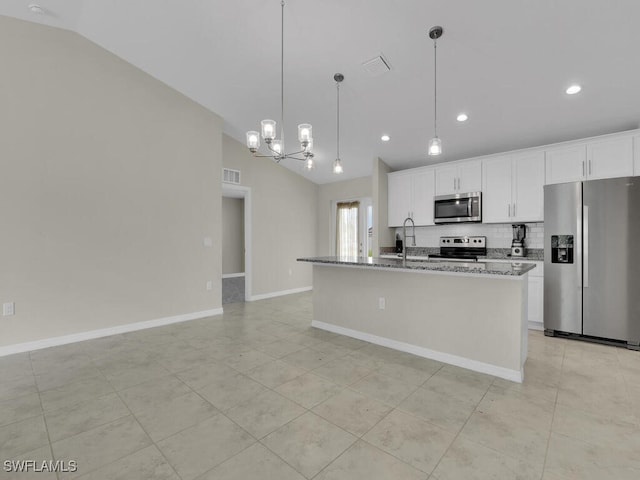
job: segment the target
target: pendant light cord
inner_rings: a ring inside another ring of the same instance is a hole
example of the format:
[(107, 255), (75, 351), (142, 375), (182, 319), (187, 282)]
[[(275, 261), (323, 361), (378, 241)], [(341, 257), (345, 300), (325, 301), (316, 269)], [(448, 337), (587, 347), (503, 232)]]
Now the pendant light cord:
[(340, 91), (339, 93), (340, 83), (336, 81), (337, 93), (337, 155), (336, 159), (340, 159), (339, 149), (340, 145)]
[(281, 155), (284, 155), (285, 150), (284, 135), (284, 8), (285, 4), (284, 0), (281, 0)]
[(434, 39), (434, 129), (435, 137), (437, 137), (437, 41), (438, 40)]

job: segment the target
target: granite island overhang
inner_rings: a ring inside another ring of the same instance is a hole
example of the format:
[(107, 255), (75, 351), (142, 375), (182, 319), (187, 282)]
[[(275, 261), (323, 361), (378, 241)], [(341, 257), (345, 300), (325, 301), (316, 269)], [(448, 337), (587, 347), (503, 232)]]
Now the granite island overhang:
[(528, 273), (536, 264), (525, 263), (471, 262), (467, 263), (410, 261), (364, 257), (312, 257), (297, 260), (313, 263), (313, 302), (314, 316), (312, 326), (439, 361), (522, 383), (527, 351), (527, 303)]

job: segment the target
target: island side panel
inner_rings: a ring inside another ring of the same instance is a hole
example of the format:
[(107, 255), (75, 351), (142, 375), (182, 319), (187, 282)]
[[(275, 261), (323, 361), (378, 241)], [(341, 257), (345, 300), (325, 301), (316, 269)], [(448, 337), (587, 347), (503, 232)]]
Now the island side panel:
[[(518, 278), (499, 276), (493, 278), (474, 276), (447, 275), (399, 270), (391, 271), (315, 264), (313, 272), (314, 325), (336, 331), (332, 326), (350, 330), (343, 333), (461, 366), (521, 382), (523, 367), (526, 358), (526, 323), (527, 275)], [(379, 309), (379, 300), (383, 296), (385, 300), (385, 310)], [(395, 341), (406, 345), (392, 345)], [(408, 344), (419, 349), (406, 348)], [(381, 338), (392, 342), (380, 342)], [(354, 331), (365, 335), (355, 335)]]

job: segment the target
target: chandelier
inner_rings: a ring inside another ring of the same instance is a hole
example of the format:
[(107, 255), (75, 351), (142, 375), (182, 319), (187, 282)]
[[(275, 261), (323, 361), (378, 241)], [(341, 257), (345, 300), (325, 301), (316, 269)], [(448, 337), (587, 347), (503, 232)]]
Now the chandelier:
[[(305, 123), (298, 125), (298, 138), (300, 146), (300, 150), (289, 153), (285, 153), (284, 133), (284, 13), (285, 1), (281, 0), (281, 99), (280, 138), (277, 140), (277, 126), (276, 121), (269, 119), (262, 120), (261, 125), (261, 132), (253, 131), (246, 132), (246, 142), (249, 149), (254, 157), (270, 157), (277, 163), (284, 159), (291, 159), (305, 161), (305, 168), (310, 169), (314, 168), (312, 148), (313, 148), (312, 125)], [(260, 146), (260, 136), (263, 139), (270, 153), (268, 154), (262, 154), (258, 153)]]

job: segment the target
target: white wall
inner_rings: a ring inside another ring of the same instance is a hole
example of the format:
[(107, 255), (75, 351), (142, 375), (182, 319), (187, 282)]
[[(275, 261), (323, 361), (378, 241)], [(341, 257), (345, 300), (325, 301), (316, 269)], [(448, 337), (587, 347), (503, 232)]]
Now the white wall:
[[(177, 315), (220, 308), (221, 304), (220, 278), (221, 274), (221, 118), (75, 33), (0, 16), (0, 55), (3, 73), (0, 77), (0, 222), (0, 303), (15, 301), (16, 315), (0, 318), (0, 347)], [(203, 237), (213, 238), (213, 248), (203, 248)], [(213, 290), (205, 291), (206, 280), (213, 280)]]
[(335, 243), (335, 239), (331, 234), (333, 230), (332, 225), (334, 202), (344, 200), (358, 199), (372, 196), (372, 176), (319, 185), (317, 212), (318, 220), (317, 254), (320, 256), (326, 256), (331, 255), (331, 246)]
[(224, 167), (241, 171), (241, 185), (251, 188), (252, 234), (252, 257), (251, 261), (252, 277), (252, 296), (269, 294), (310, 287), (312, 283), (311, 264), (298, 262), (296, 258), (316, 256), (316, 248), (318, 185), (275, 163), (270, 158), (254, 158), (245, 146), (227, 135), (223, 135), (223, 161)]
[(222, 202), (222, 273), (227, 274), (244, 272), (244, 199), (223, 197)]

